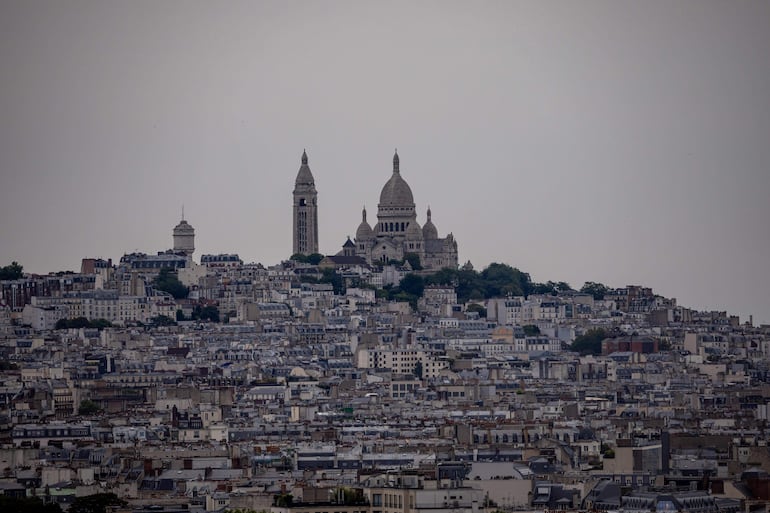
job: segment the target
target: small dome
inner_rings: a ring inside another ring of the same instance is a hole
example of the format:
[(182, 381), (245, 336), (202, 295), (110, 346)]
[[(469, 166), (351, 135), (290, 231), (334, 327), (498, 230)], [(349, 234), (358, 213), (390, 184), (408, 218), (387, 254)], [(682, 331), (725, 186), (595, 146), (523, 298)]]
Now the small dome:
[(426, 222), (423, 228), (423, 235), (424, 239), (429, 240), (438, 239), (438, 231), (434, 224), (430, 220)]
[(416, 220), (412, 220), (406, 230), (406, 236), (407, 240), (423, 240), (423, 232)]
[(357, 241), (361, 241), (370, 240), (374, 237), (374, 233), (366, 218), (366, 209), (364, 208), (362, 212), (362, 221), (357, 230), (355, 237)]
[(438, 238), (438, 230), (432, 222), (431, 215), (431, 210), (432, 209), (428, 208), (427, 215), (427, 220), (423, 228), (423, 236), (425, 240), (430, 240)]
[(182, 219), (177, 226), (173, 229), (174, 235), (179, 235), (194, 234), (194, 228), (189, 224), (188, 224), (186, 220)]
[(306, 153), (303, 149), (303, 153), (301, 159), (301, 167), (300, 167), (295, 181), (295, 185), (310, 185), (314, 186), (314, 178), (312, 174), (308, 165), (308, 158)]
[(396, 206), (403, 207), (413, 207), (414, 203), (413, 195), (411, 189), (404, 179), (401, 177), (399, 167), (399, 159), (396, 152), (393, 162), (393, 173), (391, 177), (384, 186), (381, 193), (379, 204), (383, 207), (392, 207)]

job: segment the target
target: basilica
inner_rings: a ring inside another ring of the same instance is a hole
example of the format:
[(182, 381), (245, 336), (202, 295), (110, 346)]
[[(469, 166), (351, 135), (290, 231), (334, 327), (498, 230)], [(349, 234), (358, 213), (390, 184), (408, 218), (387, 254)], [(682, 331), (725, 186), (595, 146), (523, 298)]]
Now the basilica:
[[(458, 268), (457, 243), (451, 233), (442, 238), (438, 236), (438, 231), (432, 220), (431, 209), (427, 208), (427, 219), (422, 228), (417, 220), (417, 213), (411, 188), (401, 175), (399, 156), (394, 153), (392, 175), (382, 188), (379, 200), (376, 223), (373, 228), (367, 220), (367, 211), (363, 209), (361, 222), (356, 231), (355, 240), (345, 243), (342, 254), (359, 257), (371, 265), (403, 260), (408, 253), (417, 254), (424, 269)], [(307, 252), (308, 247), (303, 241), (317, 241), (317, 194), (314, 181), (307, 165), (307, 155), (303, 153), (302, 164), (295, 183), (294, 202), (294, 252)], [(313, 222), (299, 222), (304, 217)]]

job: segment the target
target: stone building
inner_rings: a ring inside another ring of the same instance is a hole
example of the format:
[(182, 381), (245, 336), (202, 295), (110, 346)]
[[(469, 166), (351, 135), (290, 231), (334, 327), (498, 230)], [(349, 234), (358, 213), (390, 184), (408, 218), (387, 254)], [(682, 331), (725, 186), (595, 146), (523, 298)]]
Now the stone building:
[(431, 209), (427, 209), (427, 220), (422, 228), (417, 221), (417, 215), (413, 195), (410, 187), (401, 175), (399, 157), (395, 152), (393, 159), (393, 169), (391, 177), (385, 184), (381, 192), (378, 206), (377, 221), (373, 229), (368, 222), (366, 208), (362, 213), (362, 220), (356, 232), (355, 241), (355, 255), (363, 258), (370, 264), (386, 263), (393, 260), (403, 260), (408, 253), (413, 253), (419, 256), (422, 266), (427, 269), (458, 268), (458, 256), (457, 243), (451, 233), (442, 239), (438, 235), (438, 231), (432, 220)]
[(194, 238), (195, 234), (194, 229), (184, 218), (184, 212), (182, 218), (178, 225), (177, 224), (173, 230), (173, 252), (176, 254), (184, 254), (190, 261), (194, 252)]
[(318, 252), (318, 237), (317, 192), (315, 187), (314, 178), (309, 167), (307, 154), (304, 150), (301, 159), (301, 166), (296, 177), (293, 195), (293, 254), (300, 254), (309, 255)]

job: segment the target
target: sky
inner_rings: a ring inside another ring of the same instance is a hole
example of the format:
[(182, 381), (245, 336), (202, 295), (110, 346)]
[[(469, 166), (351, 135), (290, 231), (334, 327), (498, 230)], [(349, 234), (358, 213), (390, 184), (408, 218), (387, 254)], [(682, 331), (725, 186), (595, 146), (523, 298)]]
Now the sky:
[(429, 205), (441, 237), (452, 231), (458, 243), (461, 263), (470, 260), (478, 271), (492, 262), (505, 262), (531, 274), (534, 281), (601, 282), (614, 287), (640, 283), (691, 308), (727, 311), (758, 323), (770, 323), (770, 57), (770, 2), (764, 1), (422, 1), (158, 1), (0, 0), (0, 266), (18, 260), (28, 272), (78, 271), (82, 257), (118, 258), (130, 251), (152, 253), (172, 247), (172, 230), (183, 214), (196, 231), (196, 254), (238, 253), (245, 262), (277, 263), (291, 254), (291, 193), (304, 148), (319, 191), (320, 252), (334, 254), (357, 228), (364, 205), (374, 225), (380, 190), (391, 174), (394, 148), (398, 148), (402, 176), (412, 188), (421, 224)]

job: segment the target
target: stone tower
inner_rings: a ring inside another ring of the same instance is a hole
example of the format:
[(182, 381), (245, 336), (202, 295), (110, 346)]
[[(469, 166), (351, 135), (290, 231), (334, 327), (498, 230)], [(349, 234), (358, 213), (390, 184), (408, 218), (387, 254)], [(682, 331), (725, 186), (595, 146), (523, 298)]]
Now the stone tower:
[(182, 212), (182, 218), (178, 225), (177, 224), (173, 230), (173, 251), (176, 253), (183, 253), (187, 256), (188, 260), (191, 259), (195, 248), (194, 245), (194, 229), (184, 218), (184, 209)]
[(307, 153), (303, 151), (300, 167), (295, 182), (295, 187), (293, 193), (293, 254), (302, 254), (307, 255), (318, 252), (318, 228), (317, 205), (317, 194), (313, 176), (308, 165)]

